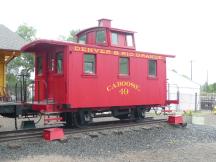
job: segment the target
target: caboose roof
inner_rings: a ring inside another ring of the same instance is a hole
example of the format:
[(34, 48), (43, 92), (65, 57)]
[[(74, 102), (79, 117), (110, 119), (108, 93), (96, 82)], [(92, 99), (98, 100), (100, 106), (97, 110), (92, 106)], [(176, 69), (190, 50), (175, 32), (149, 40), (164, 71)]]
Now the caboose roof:
[(114, 28), (104, 27), (100, 27), (96, 26), (98, 27), (93, 27), (85, 29), (76, 34), (76, 36), (78, 36), (86, 32), (87, 32), (98, 29), (110, 29), (108, 30), (119, 32), (132, 34), (136, 32), (132, 31), (126, 30)]
[(21, 51), (26, 52), (34, 52), (40, 49), (45, 49), (50, 47), (51, 46), (66, 46), (71, 43), (73, 42), (61, 41), (55, 40), (39, 39), (34, 41), (33, 41), (27, 44), (21, 48)]
[(72, 45), (77, 47), (81, 47), (96, 49), (112, 50), (112, 51), (116, 50), (119, 51), (134, 52), (142, 54), (151, 55), (161, 56), (166, 57), (176, 57), (173, 55), (161, 54), (157, 53), (147, 52), (142, 52), (138, 51), (121, 49), (117, 48), (103, 47), (95, 45), (84, 45), (77, 43), (65, 41), (52, 40), (40, 39), (38, 40), (33, 41), (28, 44), (27, 44), (21, 48), (21, 51), (26, 52), (34, 52), (41, 49), (45, 49), (50, 47), (59, 46), (67, 46)]

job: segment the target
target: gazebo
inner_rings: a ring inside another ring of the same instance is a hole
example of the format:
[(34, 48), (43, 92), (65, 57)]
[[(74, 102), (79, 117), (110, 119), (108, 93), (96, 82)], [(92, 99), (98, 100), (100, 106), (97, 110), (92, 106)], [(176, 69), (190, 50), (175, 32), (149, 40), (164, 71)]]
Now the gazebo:
[(26, 43), (19, 35), (9, 29), (5, 26), (0, 24), (0, 100), (1, 102), (1, 98), (7, 94), (5, 94), (6, 92), (5, 88), (6, 86), (6, 67), (9, 62), (15, 57), (19, 55), (20, 55), (21, 51), (20, 50), (22, 46)]

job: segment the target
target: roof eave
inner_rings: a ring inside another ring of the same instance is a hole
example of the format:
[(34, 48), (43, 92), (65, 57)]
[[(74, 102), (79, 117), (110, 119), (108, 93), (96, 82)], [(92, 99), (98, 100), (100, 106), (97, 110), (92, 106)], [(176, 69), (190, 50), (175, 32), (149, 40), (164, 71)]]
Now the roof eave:
[(66, 46), (67, 42), (68, 43), (70, 42), (58, 41), (54, 40), (40, 39), (41, 40), (36, 40), (29, 43), (23, 46), (21, 49), (22, 52), (33, 52), (33, 50), (30, 50), (32, 48), (33, 49), (34, 46), (41, 44), (57, 45), (62, 46)]

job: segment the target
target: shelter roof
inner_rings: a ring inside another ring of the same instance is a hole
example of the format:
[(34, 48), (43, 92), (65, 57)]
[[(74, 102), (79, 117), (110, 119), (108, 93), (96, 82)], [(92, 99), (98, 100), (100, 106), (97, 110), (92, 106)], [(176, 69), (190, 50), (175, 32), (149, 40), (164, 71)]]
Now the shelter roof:
[(0, 25), (0, 50), (8, 50), (19, 51), (24, 44), (26, 44), (26, 42), (17, 34), (9, 29), (5, 26), (1, 24)]

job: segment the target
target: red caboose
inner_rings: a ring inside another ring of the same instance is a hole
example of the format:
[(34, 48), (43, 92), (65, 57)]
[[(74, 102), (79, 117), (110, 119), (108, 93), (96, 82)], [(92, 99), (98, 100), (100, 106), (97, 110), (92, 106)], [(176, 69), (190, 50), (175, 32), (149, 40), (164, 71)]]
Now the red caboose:
[(111, 20), (105, 19), (100, 19), (98, 27), (93, 27), (82, 31), (77, 34), (77, 43), (60, 41), (46, 40), (37, 40), (30, 43), (22, 48), (22, 52), (33, 52), (35, 56), (35, 96), (33, 106), (34, 110), (49, 112), (60, 112), (68, 124), (72, 124), (75, 121), (81, 124), (90, 121), (96, 112), (111, 111), (114, 116), (121, 119), (129, 118), (144, 118), (145, 111), (149, 111), (151, 107), (164, 106), (168, 103), (166, 92), (166, 57), (172, 57), (174, 56), (142, 52), (138, 52), (135, 47), (134, 32), (130, 31), (113, 28), (111, 26)]

